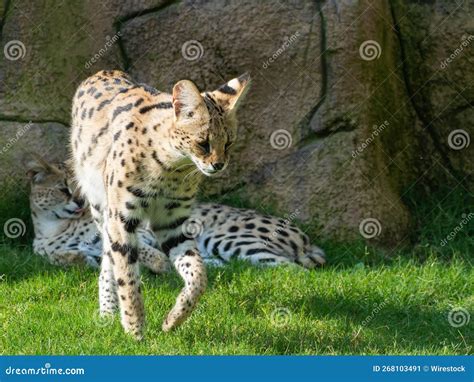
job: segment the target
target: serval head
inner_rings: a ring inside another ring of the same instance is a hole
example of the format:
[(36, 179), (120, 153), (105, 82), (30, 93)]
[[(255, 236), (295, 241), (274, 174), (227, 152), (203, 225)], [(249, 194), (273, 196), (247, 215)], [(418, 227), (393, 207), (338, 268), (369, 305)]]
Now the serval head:
[(214, 91), (200, 93), (195, 84), (188, 80), (179, 81), (173, 88), (173, 104), (175, 119), (175, 131), (179, 149), (186, 157), (190, 158), (201, 172), (207, 176), (211, 176), (225, 169), (229, 161), (231, 147), (235, 141), (237, 133), (236, 112), (239, 104), (247, 90), (250, 79), (248, 73), (227, 82)]
[(30, 206), (33, 214), (39, 218), (44, 220), (71, 219), (77, 219), (83, 216), (84, 211), (84, 200), (79, 197), (79, 192), (73, 189), (73, 186), (70, 181), (71, 177), (67, 173), (66, 166), (62, 164), (51, 164), (38, 154), (32, 153), (33, 158), (26, 166), (26, 173), (29, 178), (31, 187), (30, 198)]

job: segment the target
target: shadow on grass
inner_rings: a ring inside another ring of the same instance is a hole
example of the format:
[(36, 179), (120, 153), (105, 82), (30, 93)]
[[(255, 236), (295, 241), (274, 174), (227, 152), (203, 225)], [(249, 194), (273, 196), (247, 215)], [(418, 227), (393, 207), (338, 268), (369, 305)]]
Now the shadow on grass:
[(11, 284), (23, 281), (41, 275), (46, 276), (60, 273), (69, 272), (74, 269), (78, 269), (82, 272), (90, 273), (94, 273), (93, 269), (82, 268), (77, 266), (69, 268), (54, 266), (50, 264), (40, 256), (33, 253), (32, 248), (28, 246), (17, 246), (1, 245), (0, 243), (0, 275), (5, 275), (3, 281)]
[[(414, 306), (406, 308), (386, 302), (378, 313), (373, 314), (374, 306), (379, 306), (384, 302), (373, 298), (362, 302), (340, 296), (329, 298), (320, 298), (313, 295), (306, 298), (297, 299), (287, 307), (290, 312), (297, 312), (286, 325), (273, 325), (269, 322), (264, 328), (250, 321), (242, 325), (235, 325), (230, 328), (210, 328), (208, 334), (212, 339), (213, 344), (227, 345), (229, 340), (238, 339), (255, 350), (255, 354), (301, 354), (309, 351), (313, 354), (323, 353), (350, 354), (367, 354), (369, 348), (373, 354), (388, 354), (387, 349), (394, 349), (396, 343), (406, 352), (408, 348), (411, 354), (432, 352), (434, 347), (439, 347), (441, 343), (449, 346), (454, 343), (464, 343), (464, 348), (458, 349), (459, 353), (468, 354), (473, 348), (464, 341), (461, 334), (447, 323), (446, 315), (432, 308)], [(191, 333), (181, 332), (190, 349), (196, 336)], [(255, 316), (256, 310), (248, 306), (244, 313), (248, 317)], [(299, 315), (312, 318), (304, 323), (298, 323)], [(270, 321), (268, 317), (263, 316), (256, 319)], [(249, 332), (255, 333), (250, 340)]]

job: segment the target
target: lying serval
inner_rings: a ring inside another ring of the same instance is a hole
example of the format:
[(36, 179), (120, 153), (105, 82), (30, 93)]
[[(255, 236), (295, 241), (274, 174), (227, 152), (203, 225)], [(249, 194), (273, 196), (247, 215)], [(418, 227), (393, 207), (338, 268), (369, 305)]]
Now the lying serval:
[[(192, 209), (190, 217), (183, 225), (184, 234), (194, 238), (205, 265), (223, 266), (234, 259), (250, 262), (255, 265), (270, 266), (294, 264), (310, 269), (325, 265), (325, 255), (321, 249), (309, 243), (308, 237), (288, 220), (267, 215), (263, 215), (253, 210), (230, 207), (213, 203), (197, 203)], [(31, 182), (30, 203), (35, 234), (34, 243), (35, 252), (47, 258), (51, 263), (60, 265), (86, 264), (96, 268), (100, 263), (102, 252), (102, 239), (83, 198), (81, 199), (64, 164), (52, 164), (37, 155), (35, 160), (30, 162), (27, 169)], [(139, 237), (139, 261), (155, 273), (160, 273), (170, 268), (161, 262), (161, 254), (154, 251), (159, 247), (153, 232), (140, 226), (137, 230)]]

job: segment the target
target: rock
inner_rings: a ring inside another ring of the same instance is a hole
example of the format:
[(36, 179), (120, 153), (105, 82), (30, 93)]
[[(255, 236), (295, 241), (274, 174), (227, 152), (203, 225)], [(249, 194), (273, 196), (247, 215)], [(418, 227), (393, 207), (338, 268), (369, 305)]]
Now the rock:
[(246, 71), (252, 73), (253, 85), (239, 112), (240, 129), (229, 169), (222, 178), (206, 182), (204, 192), (210, 196), (237, 190), (253, 200), (276, 206), (279, 211), (311, 224), (319, 235), (343, 240), (360, 238), (393, 246), (400, 245), (411, 232), (412, 218), (403, 198), (407, 190), (419, 186), (435, 187), (446, 182), (472, 187), (473, 160), (471, 139), (473, 118), (472, 29), (473, 4), (468, 2), (398, 0), (387, 2), (367, 1), (281, 2), (120, 0), (102, 2), (64, 2), (52, 8), (47, 1), (21, 1), (6, 2), (0, 17), (2, 48), (15, 41), (11, 55), (0, 61), (0, 143), (4, 148), (31, 119), (34, 124), (2, 155), (2, 184), (7, 178), (16, 179), (24, 172), (20, 165), (24, 149), (32, 148), (55, 157), (65, 155), (71, 98), (79, 82), (100, 69), (123, 68), (138, 80), (168, 92), (179, 79), (192, 78), (201, 89), (213, 89), (225, 81)]
[(435, 143), (436, 148), (441, 157), (439, 161), (433, 161), (431, 171), (434, 175), (445, 179), (447, 170), (454, 173), (473, 189), (474, 183), (474, 146), (468, 144), (474, 136), (473, 122), (474, 90), (474, 76), (472, 70), (474, 63), (474, 3), (467, 1), (420, 2), (405, 0), (394, 1), (393, 9), (395, 16), (399, 22), (401, 43), (409, 95), (412, 100), (413, 107), (422, 124), (423, 128)]
[(9, 122), (0, 121), (0, 161), (2, 165), (0, 168), (0, 181), (2, 185), (2, 189), (5, 194), (8, 191), (14, 192), (23, 191), (26, 187), (25, 166), (31, 158), (29, 152), (36, 152), (52, 161), (63, 161), (67, 154), (68, 138), (68, 129), (63, 125), (56, 123)]
[[(238, 114), (240, 122), (239, 142), (235, 146), (235, 155), (227, 172), (219, 183), (213, 182), (207, 192), (218, 193), (234, 187), (265, 163), (282, 157), (288, 153), (273, 148), (270, 144), (271, 133), (280, 128), (287, 130), (293, 141), (289, 151), (295, 151), (298, 141), (303, 138), (298, 125), (303, 118), (320, 99), (322, 84), (320, 66), (320, 21), (316, 4), (309, 2), (276, 5), (270, 2), (245, 3), (234, 1), (222, 7), (220, 2), (184, 2), (172, 5), (157, 12), (133, 19), (123, 25), (124, 47), (131, 64), (130, 71), (137, 80), (153, 84), (160, 89), (171, 91), (173, 85), (180, 79), (188, 78), (196, 82), (201, 89), (214, 89), (226, 81), (247, 71), (251, 72), (253, 84), (247, 98)], [(224, 36), (239, 36), (232, 39)], [(277, 52), (283, 46), (284, 52)]]

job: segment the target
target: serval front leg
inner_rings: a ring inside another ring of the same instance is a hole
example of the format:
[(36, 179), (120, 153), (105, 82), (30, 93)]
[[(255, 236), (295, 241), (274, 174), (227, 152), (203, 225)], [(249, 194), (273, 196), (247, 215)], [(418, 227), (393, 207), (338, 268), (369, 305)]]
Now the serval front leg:
[(172, 263), (183, 280), (185, 284), (177, 298), (174, 306), (163, 323), (162, 329), (166, 332), (175, 328), (185, 321), (187, 317), (191, 314), (198, 302), (200, 297), (205, 291), (207, 284), (207, 278), (206, 269), (201, 257), (196, 247), (195, 239), (191, 239), (178, 244), (172, 248), (167, 248), (165, 243), (163, 249), (165, 253), (169, 251), (169, 256)]
[(101, 269), (99, 277), (99, 312), (102, 317), (108, 317), (113, 315), (119, 307), (117, 292), (117, 286), (113, 271), (113, 261), (109, 242), (104, 239), (104, 247), (102, 256)]
[[(121, 210), (119, 201), (126, 198), (121, 196), (119, 190), (115, 189), (109, 192), (108, 204), (109, 204), (108, 212), (105, 217), (104, 228), (104, 248), (110, 249), (110, 261), (112, 265), (114, 279), (116, 284), (118, 298), (122, 325), (125, 331), (132, 334), (136, 339), (141, 339), (143, 335), (145, 315), (143, 301), (141, 293), (138, 257), (138, 240), (135, 232), (140, 220), (130, 214), (130, 211), (125, 209)], [(103, 255), (107, 256), (107, 252)]]
[(104, 234), (104, 220), (102, 208), (98, 205), (91, 205), (91, 213), (94, 221), (100, 234), (103, 239), (102, 258), (100, 267), (99, 284), (99, 312), (102, 317), (107, 317), (113, 315), (119, 306), (117, 294), (117, 288), (113, 272), (110, 243), (106, 238)]

